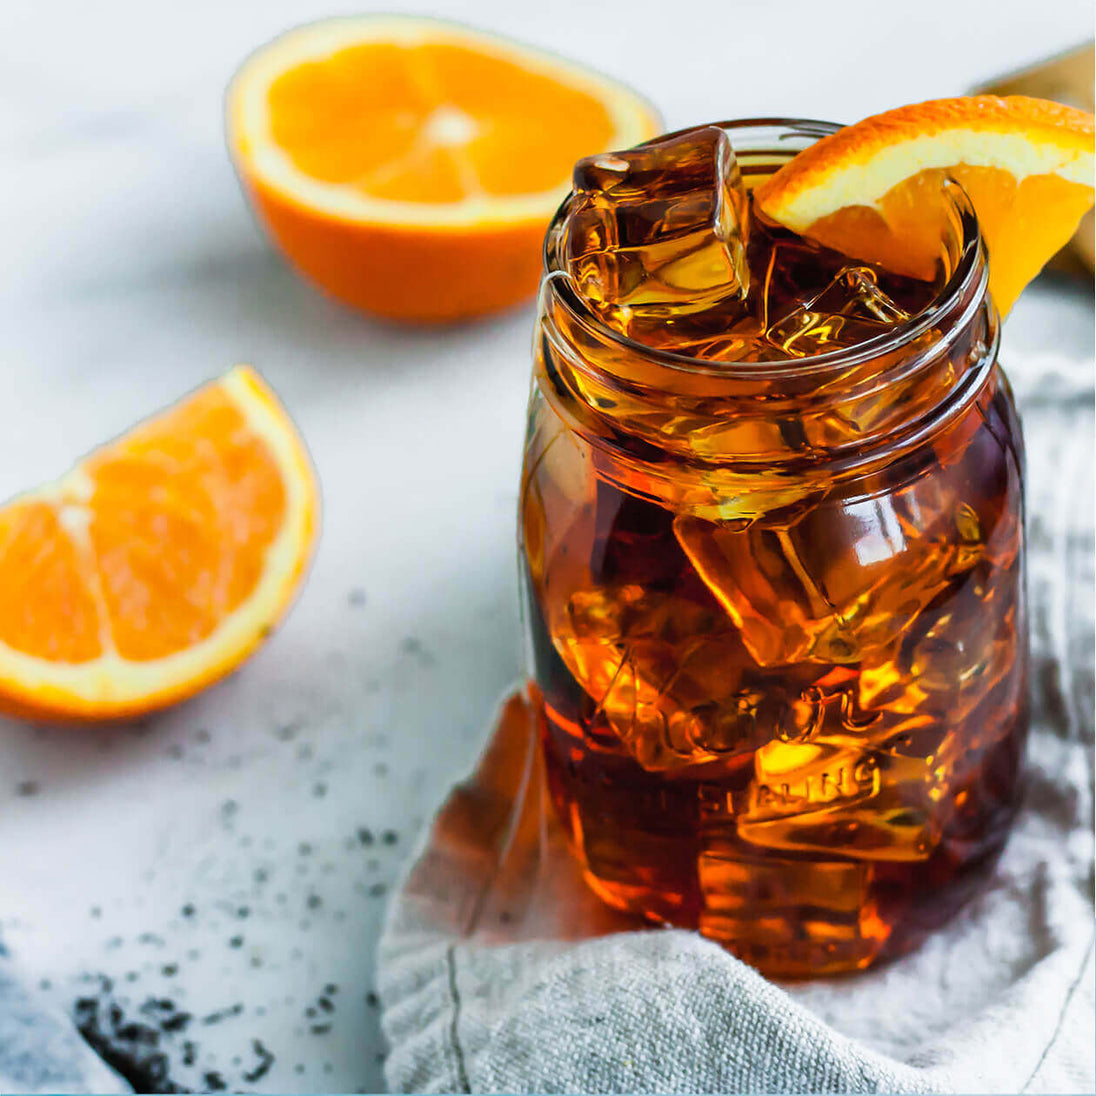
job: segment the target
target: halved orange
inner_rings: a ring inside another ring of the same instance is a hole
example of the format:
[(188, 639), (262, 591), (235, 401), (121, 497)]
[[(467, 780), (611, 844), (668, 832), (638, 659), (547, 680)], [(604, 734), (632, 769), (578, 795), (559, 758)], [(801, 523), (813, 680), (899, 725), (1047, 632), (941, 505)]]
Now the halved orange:
[(569, 188), (572, 165), (582, 156), (638, 143), (658, 133), (658, 116), (644, 100), (614, 81), (568, 61), (492, 35), (433, 19), (383, 16), (332, 19), (292, 30), (252, 55), (234, 78), (227, 97), (228, 140), (241, 180), (279, 248), (307, 277), (337, 298), (371, 312), (400, 320), (443, 321), (477, 316), (514, 305), (535, 292), (541, 268), (541, 243), (549, 220)]
[(924, 102), (877, 115), (823, 138), (794, 157), (755, 191), (762, 212), (788, 228), (858, 257), (881, 259), (901, 249), (894, 241), (916, 239), (939, 207), (939, 192), (946, 176), (957, 180), (971, 200), (988, 250), (991, 294), (1001, 314), (1005, 316), (1025, 286), (1070, 238), (1094, 199), (1094, 115), (1041, 99), (982, 95)]
[(304, 444), (283, 408), (253, 370), (240, 366), (91, 454), (58, 480), (22, 495), (0, 508), (0, 710), (30, 718), (77, 721), (133, 717), (188, 697), (235, 668), (268, 634), (287, 609), (302, 580), (318, 529), (318, 490)]

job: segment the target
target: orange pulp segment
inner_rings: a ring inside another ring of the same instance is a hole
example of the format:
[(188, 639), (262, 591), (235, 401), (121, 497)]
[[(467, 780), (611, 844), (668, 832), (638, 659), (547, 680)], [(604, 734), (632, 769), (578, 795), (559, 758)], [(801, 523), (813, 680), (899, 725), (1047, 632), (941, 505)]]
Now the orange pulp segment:
[(939, 193), (947, 176), (957, 181), (968, 194), (989, 252), (990, 292), (1001, 314), (1005, 316), (1024, 287), (1071, 237), (1084, 213), (1093, 206), (1094, 120), (1091, 114), (1052, 102), (1024, 97), (971, 96), (923, 103), (899, 108), (844, 128), (802, 151), (756, 190), (756, 198), (764, 213), (782, 225), (860, 258), (875, 259), (905, 272), (923, 275), (939, 245)]
[(568, 190), (572, 165), (580, 156), (637, 143), (657, 133), (658, 117), (646, 102), (614, 81), (565, 60), (486, 33), (432, 19), (387, 16), (331, 19), (291, 31), (251, 56), (234, 79), (227, 101), (229, 143), (244, 185), (279, 247), (302, 272), (342, 301), (391, 318), (429, 321), (465, 318), (506, 307), (532, 294), (540, 274), (540, 243), (552, 214)]
[(132, 717), (180, 700), (228, 673), (267, 636), (288, 607), (302, 579), (316, 539), (319, 495), (305, 447), (284, 409), (254, 371), (238, 367), (85, 458), (59, 480), (22, 495), (0, 509), (0, 709), (19, 715), (65, 721)]

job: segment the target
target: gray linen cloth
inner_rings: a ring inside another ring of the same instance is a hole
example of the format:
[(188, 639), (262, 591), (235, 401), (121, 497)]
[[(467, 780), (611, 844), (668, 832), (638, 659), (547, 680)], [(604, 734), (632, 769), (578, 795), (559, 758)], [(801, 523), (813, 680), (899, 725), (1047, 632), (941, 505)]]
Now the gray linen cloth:
[(1008, 363), (1023, 415), (1028, 455), (1029, 589), (1032, 603), (1033, 719), (1026, 806), (987, 889), (915, 953), (876, 970), (844, 978), (777, 986), (696, 933), (642, 928), (602, 907), (581, 884), (545, 800), (542, 772), (525, 700), (518, 692), (504, 702), (496, 729), (475, 773), (451, 791), (391, 904), (378, 958), (389, 1085), (399, 1092), (931, 1092), (1090, 1093), (1094, 1092), (1093, 856), (1093, 362), (1047, 358)]

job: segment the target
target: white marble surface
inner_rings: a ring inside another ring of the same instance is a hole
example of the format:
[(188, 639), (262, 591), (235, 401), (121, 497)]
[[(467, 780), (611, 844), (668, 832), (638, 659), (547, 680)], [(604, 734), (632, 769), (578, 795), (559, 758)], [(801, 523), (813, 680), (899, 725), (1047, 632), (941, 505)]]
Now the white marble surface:
[[(220, 113), (224, 82), (247, 52), (285, 27), (332, 11), (309, 1), (62, 4), (7, 0), (0, 8), (0, 239), (0, 498), (58, 473), (87, 448), (240, 359), (256, 364), (280, 392), (310, 443), (324, 488), (323, 543), (304, 595), (282, 631), (234, 677), (189, 703), (132, 729), (71, 731), (0, 722), (0, 930), (19, 967), (64, 1009), (84, 990), (81, 975), (107, 973), (132, 1005), (165, 994), (198, 1016), (240, 1002), (244, 1012), (217, 1025), (192, 1024), (198, 1059), (175, 1076), (200, 1088), (205, 1070), (218, 1070), (230, 1086), (272, 1091), (378, 1090), (383, 1084), (376, 1010), (367, 999), (384, 890), (440, 792), (474, 756), (495, 696), (518, 671), (514, 517), (531, 317), (528, 308), (488, 323), (435, 333), (394, 329), (356, 317), (314, 294), (280, 264), (251, 221), (224, 153)], [(435, 0), (429, 8), (569, 54), (624, 78), (660, 105), (669, 128), (709, 119), (780, 113), (849, 120), (909, 100), (949, 94), (1092, 35), (1091, 0), (1028, 1), (927, 0), (915, 5), (805, 2), (546, 4)], [(1092, 353), (1091, 294), (1044, 282), (1022, 299), (1005, 333), (1005, 352), (1051, 343), (1068, 352)], [(270, 1072), (252, 1085), (241, 1078), (255, 1063), (253, 1037), (277, 1054)], [(316, 1003), (330, 983), (333, 1013)]]

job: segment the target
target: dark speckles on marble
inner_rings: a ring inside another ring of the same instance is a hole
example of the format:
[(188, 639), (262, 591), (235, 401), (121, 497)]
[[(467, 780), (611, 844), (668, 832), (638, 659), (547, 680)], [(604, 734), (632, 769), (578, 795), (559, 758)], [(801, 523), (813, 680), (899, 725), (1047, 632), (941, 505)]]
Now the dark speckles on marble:
[(275, 1060), (274, 1054), (267, 1049), (259, 1039), (252, 1039), (252, 1052), (258, 1060), (257, 1065), (242, 1074), (243, 1080), (250, 1084), (256, 1083), (269, 1071)]
[[(190, 817), (165, 829), (159, 841), (165, 855), (154, 882), (135, 869), (140, 891), (119, 902), (113, 891), (96, 890), (89, 898), (103, 902), (97, 947), (105, 946), (107, 929), (117, 934), (117, 949), (98, 952), (130, 1003), (119, 1006), (134, 1022), (154, 1024), (134, 1009), (151, 995), (173, 1002), (175, 1013), (155, 1018), (169, 1066), (168, 1081), (188, 1091), (293, 1091), (293, 1063), (299, 1058), (314, 1088), (326, 1063), (345, 1091), (378, 1081), (372, 1055), (378, 1035), (371, 952), (355, 942), (370, 939), (409, 840), (403, 790), (418, 791), (407, 779), (407, 764), (432, 764), (422, 752), (407, 758), (393, 713), (362, 704), (362, 691), (384, 690), (381, 665), (362, 673), (351, 654), (347, 668), (356, 670), (355, 708), (338, 712), (339, 730), (354, 727), (351, 751), (345, 735), (333, 737), (323, 695), (295, 694), (286, 704), (272, 697), (253, 738), (247, 739), (200, 707), (145, 747), (180, 787), (206, 785)], [(422, 640), (413, 635), (392, 654), (408, 680), (422, 675), (435, 659)], [(193, 836), (202, 854), (194, 874), (183, 877), (172, 866)], [(363, 1041), (356, 1074), (345, 1075), (347, 1048)], [(236, 999), (243, 1010), (212, 1027), (210, 1022)], [(170, 764), (164, 753), (174, 745), (181, 755), (178, 764)], [(292, 1007), (279, 1000), (287, 988), (297, 992)], [(10, 779), (39, 775), (29, 764)], [(251, 1040), (279, 1060), (268, 1064)], [(321, 981), (337, 971), (344, 986)], [(124, 738), (111, 740), (119, 750), (130, 747)]]
[(401, 653), (414, 659), (421, 667), (426, 668), (434, 666), (437, 661), (433, 654), (424, 647), (422, 642), (417, 636), (409, 636), (402, 640), (400, 644)]
[(275, 737), (282, 741), (288, 742), (295, 738), (303, 727), (303, 721), (298, 721), (294, 720), (277, 726), (274, 730)]
[[(243, 1004), (238, 1002), (202, 1016), (200, 1022), (171, 995), (145, 996), (139, 1004), (128, 995), (115, 993), (113, 980), (105, 975), (84, 975), (77, 981), (94, 987), (90, 993), (86, 988), (77, 996), (71, 1009), (77, 1028), (92, 1048), (137, 1092), (175, 1093), (239, 1089), (241, 1083), (255, 1083), (273, 1067), (276, 1057), (255, 1034), (244, 1034), (248, 1017)], [(233, 1025), (228, 1033), (236, 1052), (229, 1051), (224, 1057), (235, 1069), (227, 1070), (210, 1060), (202, 1037), (191, 1029), (197, 1021), (205, 1029), (227, 1022)], [(201, 1075), (190, 1073), (200, 1065)]]

